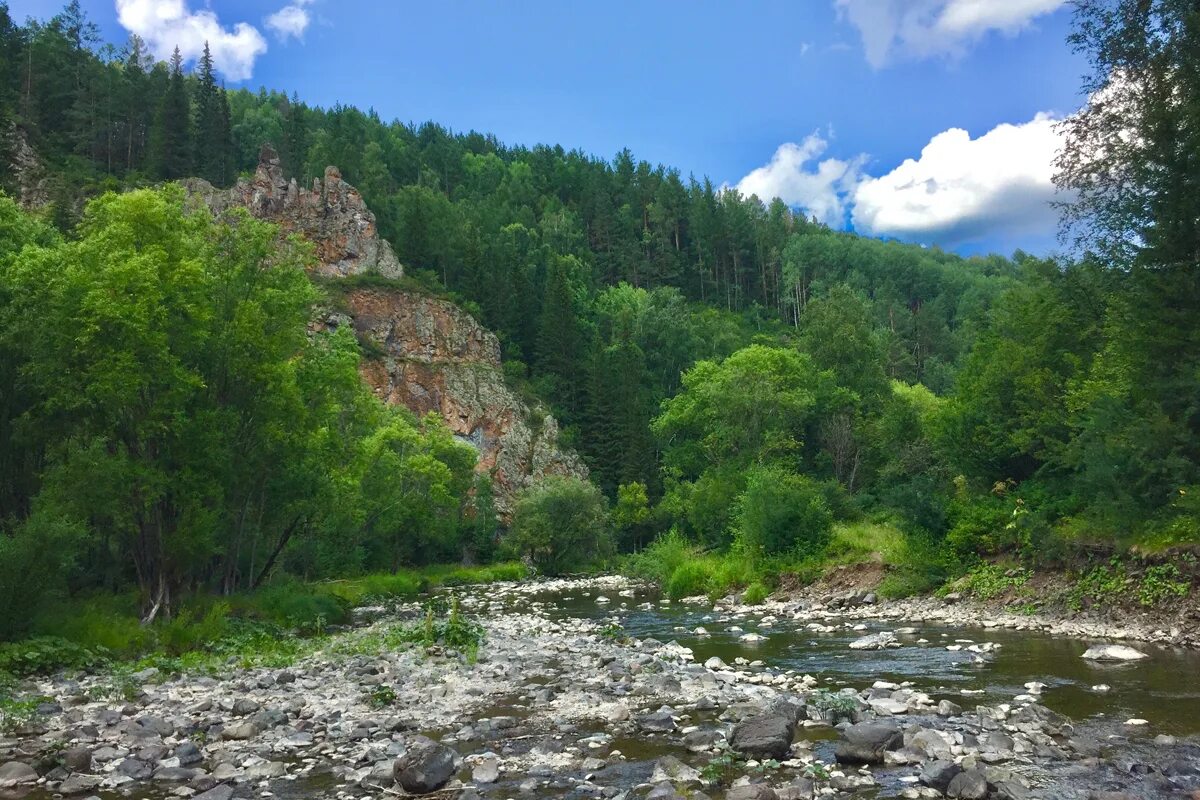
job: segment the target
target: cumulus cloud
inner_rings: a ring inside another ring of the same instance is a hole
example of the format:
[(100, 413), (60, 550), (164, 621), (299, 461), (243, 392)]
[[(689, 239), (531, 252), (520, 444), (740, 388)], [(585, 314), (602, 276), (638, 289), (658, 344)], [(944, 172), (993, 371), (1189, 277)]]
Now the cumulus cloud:
[(215, 13), (208, 9), (191, 11), (184, 0), (116, 0), (118, 20), (124, 28), (145, 40), (157, 57), (166, 59), (177, 46), (185, 61), (193, 61), (201, 55), (206, 41), (209, 45), (217, 70), (228, 79), (236, 81), (251, 78), (255, 60), (267, 50), (267, 42), (254, 26), (241, 22), (230, 28), (222, 26)]
[(1055, 197), (1053, 161), (1063, 141), (1055, 116), (1042, 112), (1023, 124), (1002, 124), (973, 140), (965, 129), (952, 128), (934, 136), (916, 159), (908, 159), (886, 175), (864, 178), (854, 189), (852, 218), (855, 229), (863, 233), (952, 246), (984, 239), (1045, 240), (1053, 234), (1059, 217), (1050, 204)]
[(304, 34), (311, 22), (311, 16), (308, 9), (313, 0), (296, 0), (266, 17), (265, 24), (282, 41), (287, 41), (290, 37), (302, 42)]
[(1060, 218), (1051, 201), (1065, 199), (1055, 194), (1053, 163), (1064, 139), (1057, 116), (1042, 112), (1026, 123), (1000, 125), (974, 139), (965, 129), (953, 128), (934, 135), (917, 158), (909, 158), (888, 173), (875, 177), (864, 172), (865, 154), (852, 159), (823, 158), (829, 143), (817, 133), (798, 143), (780, 145), (769, 163), (750, 172), (736, 185), (740, 192), (768, 201), (776, 197), (838, 230), (851, 224), (861, 234), (946, 246), (986, 243), (996, 246), (1039, 246), (1052, 240)]
[(860, 31), (868, 63), (878, 68), (899, 56), (919, 58), (941, 55), (960, 55), (968, 46), (992, 30), (1013, 35), (1028, 26), (1036, 18), (1054, 11), (1066, 4), (1068, 0), (834, 0), (836, 9)]
[(765, 201), (778, 197), (790, 205), (803, 210), (806, 214), (834, 227), (842, 227), (846, 217), (845, 199), (857, 180), (862, 159), (846, 160), (831, 158), (818, 160), (828, 147), (828, 141), (815, 132), (800, 143), (791, 142), (780, 145), (767, 165), (757, 168), (741, 179), (736, 188), (744, 195), (754, 194)]

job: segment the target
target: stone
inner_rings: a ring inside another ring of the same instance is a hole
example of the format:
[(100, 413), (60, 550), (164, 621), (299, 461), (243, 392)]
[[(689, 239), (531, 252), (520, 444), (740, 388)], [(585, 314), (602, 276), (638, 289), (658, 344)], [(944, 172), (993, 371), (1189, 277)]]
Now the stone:
[(135, 780), (145, 780), (151, 777), (153, 772), (148, 763), (133, 757), (127, 757), (118, 764), (117, 769), (119, 773)]
[(237, 716), (246, 716), (258, 712), (261, 708), (261, 704), (252, 699), (246, 698), (241, 698), (234, 702), (232, 708), (232, 713)]
[(39, 778), (38, 773), (30, 766), (21, 762), (12, 761), (0, 765), (0, 789), (8, 789), (35, 784)]
[(948, 797), (960, 800), (984, 800), (988, 797), (989, 788), (987, 780), (982, 771), (978, 770), (971, 770), (959, 773), (950, 782), (945, 792)]
[(881, 722), (864, 722), (849, 726), (842, 731), (842, 737), (835, 749), (835, 756), (838, 762), (847, 763), (879, 764), (884, 762), (884, 753), (899, 748), (903, 741), (903, 736), (900, 728), (892, 724)]
[(922, 769), (918, 780), (923, 784), (939, 791), (945, 793), (952, 780), (963, 771), (959, 765), (948, 759), (941, 759), (927, 762)]
[(775, 791), (771, 787), (764, 784), (749, 784), (731, 787), (725, 794), (726, 800), (777, 800), (778, 796)]
[(58, 792), (65, 795), (73, 795), (82, 794), (95, 791), (100, 787), (102, 779), (98, 776), (79, 774), (72, 774), (65, 779), (58, 787)]
[(62, 763), (65, 768), (74, 773), (87, 773), (91, 771), (92, 767), (92, 751), (90, 747), (73, 747), (64, 751), (62, 755)]
[(650, 781), (655, 784), (666, 781), (674, 785), (700, 783), (700, 771), (685, 764), (675, 757), (668, 755), (660, 758), (656, 761)]
[(787, 757), (795, 731), (795, 719), (781, 713), (768, 713), (748, 718), (734, 726), (730, 740), (730, 745), (732, 749), (744, 755), (756, 758), (770, 758), (779, 760)]
[(961, 706), (949, 700), (944, 699), (938, 702), (936, 709), (936, 713), (942, 717), (947, 717), (960, 716), (963, 711)]
[(281, 777), (286, 774), (286, 767), (284, 763), (279, 761), (265, 761), (245, 767), (244, 774), (248, 780), (257, 781)]
[(425, 794), (438, 790), (448, 782), (457, 769), (458, 755), (449, 747), (422, 736), (418, 736), (411, 741), (405, 753), (394, 761), (393, 774), (395, 780), (405, 791), (415, 794)]
[(1085, 659), (1106, 662), (1117, 662), (1134, 661), (1149, 657), (1147, 655), (1131, 647), (1124, 645), (1108, 644), (1110, 645), (1097, 645), (1089, 648), (1081, 655)]
[(676, 724), (672, 715), (668, 712), (657, 712), (640, 716), (637, 720), (637, 725), (641, 730), (649, 732), (670, 732), (675, 730)]
[(234, 793), (234, 787), (228, 784), (220, 784), (192, 798), (192, 800), (231, 800)]
[(497, 781), (500, 773), (498, 762), (496, 758), (486, 758), (478, 763), (473, 769), (472, 774), (472, 781), (481, 784), (489, 784)]
[(253, 722), (245, 722), (227, 728), (222, 731), (222, 738), (228, 740), (246, 740), (254, 738), (260, 732), (258, 726)]
[(849, 644), (850, 649), (859, 650), (878, 650), (899, 645), (894, 634), (886, 631), (881, 633), (871, 634), (857, 639)]
[(196, 743), (190, 740), (182, 743), (175, 748), (173, 755), (178, 759), (181, 766), (192, 766), (203, 761), (203, 755), (200, 749)]

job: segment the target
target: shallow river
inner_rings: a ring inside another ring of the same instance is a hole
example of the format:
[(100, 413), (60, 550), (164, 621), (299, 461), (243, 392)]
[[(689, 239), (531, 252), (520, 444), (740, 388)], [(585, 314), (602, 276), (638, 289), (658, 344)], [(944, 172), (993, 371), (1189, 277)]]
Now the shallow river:
[[(865, 687), (876, 680), (911, 681), (937, 699), (945, 697), (966, 706), (1007, 701), (1025, 692), (1025, 682), (1045, 682), (1042, 703), (1076, 720), (1110, 721), (1122, 724), (1133, 717), (1148, 720), (1146, 734), (1200, 735), (1200, 651), (1136, 644), (1151, 657), (1134, 663), (1102, 664), (1080, 658), (1091, 642), (1036, 632), (938, 626), (913, 623), (863, 621), (867, 629), (858, 631), (840, 627), (833, 633), (814, 633), (804, 628), (806, 620), (780, 619), (769, 627), (759, 627), (756, 614), (735, 619), (704, 606), (660, 605), (658, 596), (612, 597), (609, 604), (596, 604), (597, 592), (541, 596), (549, 613), (601, 620), (615, 618), (630, 636), (678, 642), (694, 651), (697, 662), (716, 655), (730, 664), (738, 656), (779, 669), (795, 669), (837, 686)], [(877, 651), (851, 650), (847, 644), (866, 633), (914, 626), (918, 633), (899, 637), (905, 647)], [(994, 642), (1002, 646), (976, 663), (976, 654), (965, 649), (968, 643)], [(767, 640), (752, 644), (739, 642), (740, 632), (728, 630), (733, 627), (767, 636)], [(963, 703), (962, 690), (982, 692)], [(700, 626), (711, 635), (702, 638), (691, 632)], [(654, 604), (652, 611), (637, 608), (648, 600)], [(946, 650), (947, 645), (964, 644), (962, 651)], [(1092, 690), (1098, 684), (1111, 687), (1106, 693)]]

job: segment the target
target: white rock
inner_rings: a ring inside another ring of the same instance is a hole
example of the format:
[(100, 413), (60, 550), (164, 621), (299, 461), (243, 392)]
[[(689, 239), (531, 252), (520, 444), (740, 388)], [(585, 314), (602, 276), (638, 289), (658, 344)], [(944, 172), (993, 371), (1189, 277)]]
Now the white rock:
[(1086, 659), (1097, 661), (1136, 661), (1147, 657), (1147, 655), (1131, 647), (1124, 645), (1099, 645), (1088, 648), (1081, 656)]

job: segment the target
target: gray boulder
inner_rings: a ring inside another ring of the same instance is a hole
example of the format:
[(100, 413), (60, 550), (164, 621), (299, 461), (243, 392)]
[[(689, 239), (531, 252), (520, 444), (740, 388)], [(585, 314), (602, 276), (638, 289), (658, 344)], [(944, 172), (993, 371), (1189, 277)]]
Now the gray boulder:
[(881, 632), (862, 637), (850, 643), (850, 649), (861, 650), (879, 650), (891, 647), (899, 647), (900, 643), (896, 639), (895, 635), (890, 632)]
[(835, 756), (837, 761), (843, 763), (852, 763), (875, 764), (883, 762), (885, 752), (898, 749), (903, 744), (903, 736), (900, 728), (892, 724), (881, 722), (866, 722), (850, 726), (842, 731), (842, 740), (836, 745)]
[(737, 724), (733, 729), (730, 744), (732, 749), (744, 755), (756, 758), (784, 759), (788, 755), (795, 731), (795, 721), (793, 717), (777, 712), (771, 712), (749, 718)]
[(457, 770), (458, 756), (453, 749), (422, 736), (418, 736), (410, 743), (406, 752), (394, 761), (393, 774), (395, 780), (405, 791), (415, 794), (426, 794), (440, 789), (451, 779)]
[(945, 792), (948, 797), (960, 800), (986, 800), (989, 788), (986, 778), (981, 770), (970, 770), (958, 774), (950, 782)]
[(1120, 662), (1140, 660), (1147, 657), (1147, 655), (1131, 647), (1124, 645), (1108, 644), (1110, 645), (1097, 645), (1089, 648), (1081, 655), (1085, 659), (1096, 661)]
[(16, 787), (32, 785), (38, 781), (38, 773), (30, 766), (21, 762), (12, 761), (0, 765), (0, 789), (11, 789)]
[(949, 760), (937, 760), (926, 763), (919, 777), (921, 783), (939, 791), (945, 793), (953, 779), (963, 771), (959, 765)]

